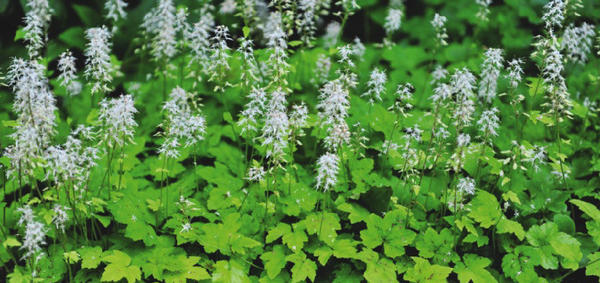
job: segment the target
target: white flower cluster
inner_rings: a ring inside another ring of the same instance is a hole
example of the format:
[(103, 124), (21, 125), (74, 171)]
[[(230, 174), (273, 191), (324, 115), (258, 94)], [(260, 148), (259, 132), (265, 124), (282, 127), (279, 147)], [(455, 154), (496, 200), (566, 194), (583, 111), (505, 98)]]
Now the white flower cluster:
[(488, 17), (490, 12), (489, 9), (490, 4), (491, 6), (492, 0), (475, 0), (476, 3), (479, 7), (479, 9), (476, 15), (476, 17), (482, 21), (488, 21)]
[[(45, 154), (47, 162), (45, 166), (47, 170), (47, 178), (50, 177), (58, 184), (65, 185), (69, 184), (74, 186), (74, 191), (79, 191), (85, 184), (88, 178), (92, 168), (96, 165), (96, 161), (99, 157), (99, 153), (98, 149), (92, 146), (85, 146), (84, 142), (91, 140), (91, 128), (80, 126), (67, 137), (67, 141), (62, 145), (51, 146), (46, 150)], [(80, 135), (81, 139), (76, 136)]]
[(28, 55), (32, 58), (37, 57), (40, 53), (40, 49), (42, 49), (47, 39), (47, 31), (53, 10), (50, 8), (47, 0), (29, 0), (27, 3), (28, 10), (25, 15), (25, 26), (22, 30), (25, 32), (24, 39), (27, 45)]
[(141, 27), (152, 37), (151, 48), (151, 53), (157, 61), (167, 60), (175, 55), (177, 51), (176, 47), (177, 43), (177, 39), (176, 38), (178, 30), (176, 11), (174, 4), (172, 0), (158, 0), (158, 5), (145, 15)]
[(130, 95), (122, 95), (118, 98), (110, 99), (103, 99), (100, 103), (99, 120), (103, 128), (102, 135), (102, 141), (111, 146), (117, 145), (122, 147), (126, 141), (132, 141), (135, 128), (137, 125), (134, 118), (134, 114), (137, 113), (132, 96)]
[(483, 63), (481, 67), (481, 81), (480, 79), (478, 94), (480, 98), (485, 99), (489, 104), (496, 97), (497, 83), (498, 78), (500, 74), (500, 70), (503, 65), (502, 49), (490, 48), (485, 53), (485, 58)]
[(192, 27), (188, 30), (184, 30), (184, 38), (192, 52), (193, 56), (192, 61), (198, 62), (206, 69), (210, 64), (210, 47), (211, 49), (210, 35), (215, 26), (214, 16), (210, 13), (211, 5), (205, 5), (200, 10), (200, 15), (198, 21), (192, 25)]
[(241, 128), (241, 134), (247, 133), (255, 133), (260, 122), (263, 117), (264, 116), (267, 98), (267, 95), (263, 88), (259, 88), (253, 87), (248, 96), (248, 102), (245, 106), (243, 111), (241, 112), (239, 121), (237, 123)]
[(57, 229), (64, 233), (65, 231), (65, 223), (68, 221), (69, 217), (66, 211), (70, 209), (70, 208), (63, 206), (59, 204), (55, 204), (54, 209), (53, 207), (54, 215), (52, 221), (55, 225)]
[(124, 9), (128, 6), (128, 4), (122, 0), (107, 0), (105, 3), (104, 8), (107, 12), (106, 18), (110, 19), (114, 22), (113, 23), (125, 18), (126, 17), (126, 13)]
[(324, 54), (319, 54), (319, 55), (315, 64), (314, 75), (311, 79), (311, 83), (312, 83), (316, 86), (318, 86), (324, 83), (328, 80), (330, 71), (331, 69), (332, 61), (331, 63), (331, 58), (327, 56)]
[(522, 59), (514, 59), (508, 62), (508, 72), (507, 76), (509, 80), (510, 85), (512, 89), (516, 89), (522, 80), (523, 70), (521, 66), (523, 63)]
[(472, 115), (475, 110), (473, 99), (476, 80), (474, 75), (466, 68), (455, 70), (455, 72), (451, 78), (451, 86), (452, 90), (456, 95), (456, 101), (455, 110), (453, 114), (454, 122), (459, 128), (465, 127), (471, 123)]
[(350, 135), (347, 124), (345, 120), (348, 115), (348, 110), (350, 106), (349, 95), (348, 89), (346, 88), (341, 80), (337, 79), (327, 83), (321, 88), (319, 97), (321, 102), (316, 106), (320, 110), (319, 115), (322, 125), (327, 126), (328, 134), (326, 141), (327, 148), (332, 151), (336, 151), (339, 146), (348, 142)]
[(475, 182), (472, 178), (468, 177), (464, 177), (459, 180), (456, 186), (456, 196), (450, 196), (450, 199), (448, 201), (448, 206), (450, 210), (456, 210), (454, 209), (460, 210), (464, 209), (464, 202), (463, 204), (464, 198), (468, 195), (474, 195), (476, 189)]
[(55, 99), (49, 88), (47, 79), (44, 74), (45, 70), (44, 66), (35, 61), (28, 61), (21, 59), (14, 59), (7, 73), (8, 85), (11, 86), (15, 94), (13, 109), (18, 116), (17, 119), (18, 124), (15, 128), (15, 132), (9, 136), (15, 141), (15, 144), (7, 147), (4, 154), (7, 157), (11, 160), (11, 169), (7, 170), (7, 175), (11, 175), (16, 172), (20, 172), (25, 175), (30, 174), (29, 170), (37, 166), (36, 158), (42, 157), (42, 152), (50, 143), (51, 138), (54, 134), (55, 122)]
[(263, 180), (266, 173), (263, 167), (261, 166), (256, 165), (249, 168), (248, 171), (246, 179), (249, 181), (254, 182), (259, 182)]
[(303, 128), (308, 126), (307, 122), (308, 116), (308, 109), (305, 103), (302, 102), (299, 104), (292, 105), (292, 110), (290, 114), (290, 118), (289, 119), (290, 125), (296, 136), (304, 136)]
[[(213, 37), (211, 39), (211, 47), (210, 64), (208, 65), (209, 81), (212, 81), (221, 84), (221, 79), (225, 77), (227, 72), (231, 69), (228, 61), (230, 56), (228, 52), (230, 48), (228, 46), (227, 41), (232, 41), (229, 34), (229, 30), (226, 26), (220, 25), (215, 28)], [(215, 90), (219, 90), (224, 91), (224, 88), (215, 85)], [(226, 81), (225, 85), (229, 84)]]
[(259, 77), (259, 69), (258, 64), (254, 56), (253, 41), (245, 38), (241, 38), (240, 45), (237, 51), (241, 54), (244, 66), (240, 73), (240, 80), (243, 86), (247, 87), (253, 85), (258, 84), (262, 82), (262, 78)]
[(550, 112), (564, 112), (569, 115), (568, 111), (570, 110), (571, 104), (565, 80), (562, 74), (564, 68), (563, 61), (563, 57), (558, 48), (558, 44), (556, 38), (552, 37), (548, 42), (546, 57), (544, 57), (544, 67), (542, 71), (544, 82), (546, 84), (549, 95)]
[(480, 131), (484, 134), (483, 135), (488, 137), (493, 136), (498, 136), (497, 130), (499, 127), (500, 118), (498, 117), (499, 111), (496, 107), (483, 111), (481, 116), (477, 123), (480, 127)]
[(410, 115), (407, 112), (411, 110), (413, 106), (410, 102), (414, 88), (409, 82), (404, 84), (399, 84), (395, 93), (396, 97), (394, 103), (388, 110), (398, 111), (402, 116), (406, 116)]
[(431, 24), (433, 27), (435, 31), (437, 40), (436, 44), (440, 46), (445, 46), (448, 44), (446, 40), (448, 39), (447, 31), (445, 25), (446, 21), (447, 23), (447, 19), (445, 16), (439, 15), (437, 12), (431, 22)]
[(562, 0), (550, 0), (544, 7), (544, 13), (542, 19), (545, 23), (546, 29), (551, 30), (555, 27), (562, 27), (563, 22), (565, 17), (566, 2)]
[(17, 209), (18, 212), (21, 212), (21, 216), (18, 222), (19, 226), (25, 225), (25, 234), (24, 238), (23, 243), (20, 249), (26, 250), (22, 258), (23, 259), (28, 259), (34, 256), (33, 261), (37, 262), (38, 258), (44, 253), (40, 253), (41, 249), (41, 245), (45, 245), (46, 231), (44, 224), (35, 220), (35, 216), (33, 211), (29, 205), (25, 205), (25, 206)]
[(387, 34), (390, 35), (399, 30), (401, 26), (403, 14), (402, 10), (398, 8), (388, 8), (388, 13), (385, 19), (384, 26), (384, 28)]
[(286, 112), (287, 108), (286, 93), (280, 88), (278, 88), (271, 92), (267, 107), (267, 111), (264, 125), (262, 131), (262, 137), (263, 141), (262, 145), (267, 147), (266, 157), (270, 158), (271, 162), (276, 165), (278, 165), (284, 162), (285, 152), (288, 146), (289, 124), (289, 119)]
[(182, 142), (184, 147), (191, 147), (204, 139), (204, 135), (206, 131), (206, 122), (203, 116), (195, 113), (193, 106), (195, 102), (193, 94), (186, 91), (178, 86), (171, 91), (169, 100), (165, 104), (162, 109), (166, 111), (166, 121), (164, 122), (165, 134), (165, 140), (159, 149), (159, 153), (164, 154), (170, 158), (177, 158), (179, 155), (179, 149)]
[(85, 52), (86, 60), (86, 67), (84, 73), (87, 78), (93, 80), (92, 94), (100, 92), (101, 93), (110, 91), (109, 83), (112, 81), (112, 67), (110, 57), (110, 51), (112, 43), (110, 42), (111, 34), (105, 26), (87, 29), (86, 32), (86, 37), (88, 41)]
[(335, 154), (331, 153), (327, 153), (318, 158), (317, 165), (316, 190), (322, 190), (326, 192), (337, 184), (337, 176), (339, 169), (339, 157)]
[(372, 106), (374, 104), (375, 100), (382, 101), (381, 94), (385, 92), (385, 85), (387, 81), (387, 77), (384, 71), (380, 70), (379, 68), (375, 68), (370, 75), (370, 80), (367, 82), (369, 90), (365, 93), (360, 96), (369, 96), (369, 102)]
[(565, 50), (567, 58), (569, 61), (581, 64), (585, 64), (591, 51), (595, 34), (594, 26), (584, 22), (580, 27), (576, 27), (572, 24), (566, 28), (562, 37), (561, 45), (561, 49)]
[(72, 55), (71, 51), (67, 50), (60, 55), (58, 63), (59, 76), (58, 78), (60, 81), (61, 86), (66, 87), (67, 91), (70, 95), (78, 95), (81, 90), (81, 84), (76, 81), (77, 77), (76, 72), (77, 72), (75, 62), (76, 58)]

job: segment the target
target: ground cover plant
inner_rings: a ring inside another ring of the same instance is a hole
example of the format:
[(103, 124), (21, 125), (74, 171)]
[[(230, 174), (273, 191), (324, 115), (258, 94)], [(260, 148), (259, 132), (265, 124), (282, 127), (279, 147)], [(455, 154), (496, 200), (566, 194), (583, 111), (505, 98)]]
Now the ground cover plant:
[(599, 36), (600, 2), (593, 0), (503, 0), (414, 1), (338, 0), (249, 0), (67, 1), (1, 1), (0, 90), (0, 180), (0, 277), (9, 282), (397, 282), (597, 282), (600, 277), (600, 163), (598, 103), (600, 84)]

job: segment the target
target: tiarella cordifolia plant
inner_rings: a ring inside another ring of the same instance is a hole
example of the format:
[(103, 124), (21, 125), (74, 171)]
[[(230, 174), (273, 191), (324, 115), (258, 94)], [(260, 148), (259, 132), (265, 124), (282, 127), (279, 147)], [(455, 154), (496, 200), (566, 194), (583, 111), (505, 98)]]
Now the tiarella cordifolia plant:
[(597, 42), (600, 13), (594, 1), (568, 0), (520, 1), (460, 0), (453, 1), (259, 0), (188, 1), (179, 0), (82, 2), (30, 0), (0, 5), (7, 32), (2, 42), (0, 102), (0, 277), (9, 282), (166, 282), (207, 281), (218, 282), (591, 282), (600, 279), (600, 243), (598, 239), (600, 168), (598, 97), (600, 78)]

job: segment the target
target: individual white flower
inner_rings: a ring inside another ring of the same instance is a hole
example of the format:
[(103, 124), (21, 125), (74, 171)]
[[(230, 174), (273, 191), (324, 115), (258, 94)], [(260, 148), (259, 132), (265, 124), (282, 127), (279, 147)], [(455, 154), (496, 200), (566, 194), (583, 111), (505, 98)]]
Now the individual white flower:
[(491, 6), (492, 0), (475, 0), (476, 3), (479, 7), (479, 9), (476, 15), (476, 17), (483, 21), (488, 21), (488, 17), (490, 12), (489, 9), (490, 4)]
[(470, 195), (474, 195), (475, 193), (475, 182), (472, 178), (468, 177), (464, 177), (460, 179), (459, 180), (457, 186), (458, 191), (464, 194)]
[(110, 145), (116, 144), (122, 147), (127, 139), (130, 141), (133, 139), (135, 127), (137, 127), (137, 123), (135, 122), (134, 115), (137, 111), (134, 105), (133, 99), (131, 95), (122, 95), (118, 98), (108, 99), (103, 99), (100, 103), (99, 120), (103, 128), (102, 134), (103, 136), (102, 140)]
[(128, 6), (128, 4), (122, 0), (106, 0), (104, 7), (104, 8), (107, 12), (106, 18), (113, 20), (113, 23), (125, 18), (127, 13), (126, 13), (124, 9)]
[(261, 166), (253, 166), (248, 169), (247, 177), (245, 179), (252, 182), (259, 182), (263, 180), (266, 173), (263, 167)]
[(57, 229), (64, 233), (66, 220), (67, 222), (69, 218), (67, 213), (65, 212), (70, 208), (61, 205), (59, 204), (55, 204), (54, 209), (53, 207), (54, 215), (52, 221), (55, 225)]
[(180, 233), (182, 233), (189, 232), (192, 228), (191, 223), (187, 222), (186, 221), (183, 225), (182, 223), (182, 229), (181, 227)]
[(489, 104), (496, 97), (497, 83), (498, 78), (503, 64), (502, 49), (490, 48), (485, 53), (485, 58), (483, 63), (481, 67), (481, 79), (479, 85), (479, 89), (478, 93), (479, 97), (485, 99)]
[(588, 24), (584, 22), (581, 26), (577, 27), (571, 24), (566, 28), (562, 37), (561, 45), (561, 49), (566, 51), (566, 55), (568, 60), (572, 62), (578, 63), (583, 65), (587, 62), (588, 56), (591, 52), (592, 47), (595, 34), (594, 26)]
[(445, 46), (449, 43), (446, 41), (448, 37), (445, 25), (447, 18), (436, 13), (433, 18), (431, 22), (431, 24), (433, 27), (436, 33), (437, 42), (435, 43), (441, 46)]
[(564, 15), (566, 7), (566, 2), (562, 0), (550, 0), (544, 7), (544, 13), (542, 19), (545, 23), (546, 29), (551, 30), (555, 27), (562, 27), (564, 19)]
[(399, 30), (401, 26), (403, 14), (403, 10), (396, 8), (388, 8), (388, 13), (385, 19), (384, 26), (385, 31), (389, 35)]
[(382, 101), (381, 94), (385, 92), (385, 85), (387, 81), (387, 77), (384, 71), (380, 70), (379, 68), (375, 68), (370, 75), (370, 79), (368, 82), (368, 86), (369, 90), (361, 96), (369, 96), (369, 103), (374, 105), (375, 100)]
[(86, 37), (88, 41), (85, 52), (86, 60), (86, 67), (84, 73), (87, 78), (93, 81), (92, 94), (97, 93), (102, 93), (110, 91), (109, 85), (112, 80), (112, 67), (110, 57), (110, 51), (112, 43), (110, 42), (111, 34), (105, 26), (87, 29), (86, 31)]
[(141, 27), (152, 37), (151, 48), (151, 52), (155, 60), (160, 62), (164, 60), (167, 60), (175, 55), (177, 51), (176, 46), (177, 42), (176, 37), (178, 31), (176, 23), (177, 23), (176, 10), (172, 0), (158, 0), (158, 5), (145, 15)]
[(337, 184), (337, 176), (339, 168), (339, 158), (336, 154), (330, 153), (326, 153), (319, 158), (317, 162), (316, 190), (322, 190), (326, 192)]
[(226, 0), (222, 2), (220, 8), (219, 13), (224, 15), (226, 14), (230, 14), (234, 13), (237, 7), (237, 5), (235, 0)]
[(508, 73), (507, 77), (508, 77), (511, 88), (516, 89), (522, 80), (523, 70), (521, 66), (524, 62), (520, 59), (512, 59), (508, 64)]
[(477, 123), (480, 127), (480, 131), (486, 136), (497, 136), (497, 130), (499, 126), (499, 120), (498, 113), (499, 113), (498, 109), (494, 107), (494, 108), (487, 110), (483, 111), (480, 120), (477, 121)]
[(27, 4), (28, 10), (25, 15), (25, 26), (23, 29), (24, 33), (24, 39), (27, 45), (28, 55), (32, 58), (37, 57), (40, 53), (40, 49), (43, 47), (47, 40), (47, 31), (53, 11), (49, 6), (48, 0), (28, 0)]
[(59, 58), (58, 65), (59, 74), (58, 78), (60, 81), (61, 86), (68, 87), (76, 78), (76, 74), (75, 58), (70, 51), (66, 51), (61, 54)]

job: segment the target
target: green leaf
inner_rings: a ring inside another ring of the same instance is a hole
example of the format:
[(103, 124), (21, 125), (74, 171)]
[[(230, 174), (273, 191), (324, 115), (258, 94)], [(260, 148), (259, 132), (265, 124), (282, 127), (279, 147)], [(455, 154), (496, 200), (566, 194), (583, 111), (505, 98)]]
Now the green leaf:
[(276, 227), (270, 230), (269, 231), (266, 237), (266, 242), (267, 244), (272, 242), (276, 240), (284, 235), (291, 233), (291, 228), (289, 224), (281, 223), (279, 223)]
[(481, 227), (488, 228), (495, 224), (499, 221), (502, 214), (499, 204), (495, 196), (483, 190), (479, 190), (475, 198), (471, 202), (471, 210), (468, 215), (476, 221), (480, 223)]
[(153, 228), (149, 225), (140, 220), (137, 220), (132, 223), (127, 225), (125, 232), (125, 236), (135, 241), (143, 240), (144, 244), (151, 247), (156, 239), (156, 234)]
[(73, 4), (73, 8), (79, 17), (82, 22), (87, 26), (90, 27), (97, 26), (102, 20), (100, 14), (93, 9), (87, 6), (75, 4)]
[(84, 29), (82, 27), (76, 26), (77, 27), (72, 27), (68, 29), (63, 32), (58, 36), (61, 41), (62, 41), (70, 48), (76, 47), (82, 50), (85, 48), (86, 41), (84, 37), (84, 33), (85, 33)]
[(246, 271), (242, 264), (235, 260), (225, 261), (226, 260), (221, 260), (216, 262), (215, 266), (215, 270), (212, 276), (212, 282), (219, 283), (229, 283), (233, 282), (240, 283), (247, 283), (251, 281), (246, 274)]
[(63, 256), (65, 260), (68, 264), (73, 264), (79, 262), (81, 258), (80, 259), (80, 255), (76, 252), (78, 251), (71, 251), (69, 252), (65, 252), (64, 251)]
[(320, 240), (324, 242), (329, 245), (333, 244), (337, 236), (337, 232), (336, 231), (341, 229), (338, 216), (334, 213), (328, 213), (323, 212), (319, 213), (314, 213), (307, 216), (305, 220), (302, 221), (309, 235), (318, 234)]
[(96, 269), (102, 260), (102, 258), (103, 252), (101, 247), (85, 247), (78, 250), (82, 260), (81, 267), (83, 268), (90, 269)]
[(508, 233), (514, 234), (518, 239), (522, 241), (523, 240), (525, 236), (525, 232), (521, 224), (515, 221), (514, 221), (507, 219), (503, 216), (498, 223), (496, 229), (497, 227), (497, 233), (501, 234)]
[(369, 282), (398, 282), (394, 264), (391, 260), (384, 258), (379, 259), (379, 260), (371, 262), (367, 262), (367, 267), (364, 273), (364, 278)]
[(595, 253), (588, 255), (589, 264), (586, 267), (585, 275), (589, 276), (595, 276), (600, 277), (600, 252), (595, 252)]
[(250, 28), (248, 26), (244, 26), (242, 29), (243, 33), (243, 35), (246, 39), (250, 33)]
[(408, 269), (403, 278), (410, 282), (445, 282), (447, 278), (452, 271), (452, 268), (444, 266), (436, 265), (431, 265), (428, 260), (417, 257), (411, 257), (415, 263), (415, 264), (412, 268)]
[(317, 266), (315, 262), (307, 258), (304, 253), (299, 253), (288, 256), (288, 260), (293, 262), (294, 264), (291, 270), (292, 272), (292, 278), (291, 282), (295, 282), (306, 281), (307, 278), (314, 282), (314, 278), (315, 280)]
[(264, 266), (268, 276), (271, 280), (278, 276), (281, 271), (286, 265), (286, 258), (283, 246), (281, 245), (275, 245), (272, 251), (263, 253), (260, 257), (263, 261)]
[(568, 266), (565, 266), (565, 263), (563, 262), (564, 267), (577, 269), (579, 260), (582, 258), (582, 252), (580, 251), (580, 247), (581, 243), (571, 236), (563, 232), (558, 232), (552, 236), (549, 240), (549, 242), (556, 254), (561, 256), (568, 260)]
[(410, 230), (406, 229), (402, 229), (397, 226), (385, 237), (384, 244), (384, 251), (385, 255), (392, 258), (397, 257), (404, 256), (405, 252), (404, 246), (405, 247), (411, 244), (414, 240), (416, 236), (416, 233)]
[(462, 282), (485, 283), (490, 282), (497, 282), (490, 272), (484, 269), (491, 264), (491, 260), (487, 258), (483, 257), (473, 254), (465, 254), (463, 257), (463, 262), (458, 262), (454, 268), (454, 272), (457, 273), (459, 281)]
[(573, 203), (587, 215), (596, 221), (600, 221), (600, 210), (594, 205), (584, 201), (575, 199), (571, 199), (573, 200), (569, 200), (569, 202)]
[(137, 280), (141, 280), (141, 272), (139, 267), (134, 265), (129, 265), (131, 262), (131, 258), (126, 254), (118, 250), (114, 250), (112, 254), (104, 256), (103, 261), (110, 262), (105, 268), (102, 274), (101, 281), (111, 281), (115, 282), (119, 281), (124, 278), (129, 282), (136, 282)]

